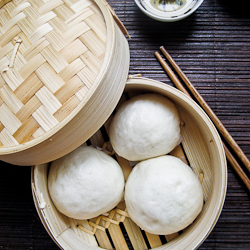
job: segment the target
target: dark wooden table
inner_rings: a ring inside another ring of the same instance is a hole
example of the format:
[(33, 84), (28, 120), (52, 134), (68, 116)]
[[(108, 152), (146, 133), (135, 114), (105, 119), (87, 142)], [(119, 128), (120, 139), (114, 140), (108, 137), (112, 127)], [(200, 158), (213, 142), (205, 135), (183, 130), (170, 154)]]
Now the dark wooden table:
[[(163, 44), (220, 119), (248, 157), (250, 157), (250, 15), (246, 7), (243, 3), (226, 0), (205, 0), (198, 10), (188, 18), (174, 23), (162, 23), (154, 21), (143, 14), (137, 7), (133, 0), (108, 0), (127, 29), (131, 37), (129, 41), (131, 54), (130, 74), (136, 74), (141, 73), (143, 77), (159, 80), (167, 84), (173, 85), (154, 56), (154, 52)], [(0, 162), (0, 249), (58, 249), (43, 227), (37, 214), (33, 201), (31, 192), (30, 175), (31, 170), (29, 166), (25, 167), (15, 166)], [(218, 222), (211, 233), (199, 249), (250, 249), (250, 195), (230, 165), (228, 165), (228, 186), (225, 204)]]

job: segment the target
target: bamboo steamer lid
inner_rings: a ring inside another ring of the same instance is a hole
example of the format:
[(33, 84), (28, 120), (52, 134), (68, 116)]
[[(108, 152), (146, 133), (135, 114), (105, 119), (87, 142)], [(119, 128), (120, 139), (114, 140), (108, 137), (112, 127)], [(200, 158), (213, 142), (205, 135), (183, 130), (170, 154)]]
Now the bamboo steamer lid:
[[(60, 248), (65, 250), (84, 249), (88, 250), (109, 249), (129, 250), (131, 245), (134, 249), (181, 250), (179, 249), (192, 250), (198, 248), (212, 230), (216, 223), (220, 215), (225, 200), (227, 184), (227, 168), (225, 155), (222, 143), (219, 134), (211, 121), (202, 109), (190, 98), (178, 90), (160, 82), (149, 79), (137, 77), (130, 77), (127, 82), (124, 94), (121, 98), (117, 107), (129, 98), (142, 93), (154, 93), (161, 94), (172, 100), (176, 106), (180, 116), (182, 141), (170, 154), (179, 158), (188, 164), (199, 178), (202, 185), (204, 201), (204, 205), (202, 211), (193, 223), (181, 231), (170, 235), (156, 235), (150, 234), (140, 229), (130, 218), (127, 212), (125, 203), (122, 201), (112, 210), (105, 214), (89, 220), (77, 220), (69, 218), (60, 213), (55, 207), (50, 197), (48, 190), (47, 182), (49, 163), (35, 166), (32, 169), (32, 188), (33, 196), (37, 211), (45, 228), (51, 237)], [(111, 115), (101, 128), (90, 138), (89, 142), (94, 146), (106, 149), (110, 154), (114, 154), (123, 171), (125, 179), (127, 179), (132, 169), (134, 163), (128, 161), (116, 154), (110, 146), (108, 139), (109, 125), (113, 115)]]
[(16, 1), (0, 1), (0, 58), (0, 159), (7, 162), (18, 165), (30, 165), (44, 163), (58, 158), (70, 152), (81, 144), (94, 134), (109, 116), (115, 107), (123, 91), (127, 78), (129, 66), (129, 50), (127, 41), (121, 29), (125, 30), (105, 0), (32, 0)]

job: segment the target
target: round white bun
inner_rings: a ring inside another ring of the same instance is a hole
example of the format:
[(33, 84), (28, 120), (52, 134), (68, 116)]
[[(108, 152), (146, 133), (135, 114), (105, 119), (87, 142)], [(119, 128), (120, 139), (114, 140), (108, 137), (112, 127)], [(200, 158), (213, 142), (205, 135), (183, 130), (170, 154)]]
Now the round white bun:
[(152, 234), (165, 235), (174, 233), (179, 231), (191, 224), (202, 210), (203, 202), (203, 193), (201, 185), (197, 177), (188, 165), (187, 165), (178, 158), (167, 155), (169, 156), (162, 156), (143, 161), (136, 165), (129, 176), (125, 188), (125, 200), (128, 213), (133, 221), (144, 230)]
[(118, 163), (109, 155), (92, 147), (81, 146), (67, 155), (53, 162), (50, 167), (48, 179), (48, 187), (50, 195), (56, 208), (62, 213), (71, 218), (80, 219), (90, 219), (108, 211), (115, 207), (123, 197), (125, 183), (123, 173)]
[(158, 94), (143, 94), (132, 98), (120, 106), (110, 124), (110, 141), (117, 154), (126, 159), (132, 161), (138, 161), (166, 154), (173, 150), (180, 140), (180, 128), (179, 124), (180, 122), (178, 113), (176, 107), (170, 100), (163, 96)]

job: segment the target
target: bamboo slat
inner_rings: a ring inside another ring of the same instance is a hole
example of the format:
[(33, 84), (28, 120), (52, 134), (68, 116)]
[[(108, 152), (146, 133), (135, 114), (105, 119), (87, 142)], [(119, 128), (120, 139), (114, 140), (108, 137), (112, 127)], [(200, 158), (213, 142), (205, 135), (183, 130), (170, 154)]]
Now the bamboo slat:
[(3, 103), (0, 108), (1, 113), (0, 111), (1, 122), (4, 126), (7, 131), (9, 131), (10, 134), (14, 134), (21, 125), (21, 123), (12, 112), (10, 108), (4, 103)]
[(151, 248), (156, 248), (162, 245), (162, 243), (159, 235), (151, 234), (147, 232), (145, 232), (146, 235), (149, 242)]
[(117, 225), (111, 224), (109, 228), (109, 231), (110, 235), (115, 247), (115, 249), (128, 250), (129, 250), (128, 246), (126, 242), (122, 232), (119, 226)]
[[(209, 195), (210, 190), (212, 181), (212, 175), (210, 167), (209, 169), (210, 162), (210, 158), (209, 151), (205, 142), (205, 141), (201, 140), (202, 135), (199, 129), (196, 125), (192, 123), (192, 118), (184, 113), (180, 114), (185, 118), (185, 126), (180, 127), (182, 128), (181, 132), (184, 138), (182, 142), (183, 147), (186, 154), (188, 158), (190, 165), (198, 177), (201, 174), (203, 174), (203, 181), (202, 181), (204, 200), (206, 201)], [(213, 143), (212, 141), (208, 143)]]
[[(98, 242), (99, 246), (105, 249), (112, 250), (113, 250), (113, 248), (109, 238), (106, 232), (106, 230), (101, 229), (97, 228), (95, 234), (95, 236)], [(94, 219), (94, 220), (96, 224), (96, 219)]]
[[(126, 217), (123, 222), (123, 224), (125, 228), (132, 245), (134, 250), (141, 250), (148, 249), (144, 237), (143, 239), (143, 235), (139, 227), (127, 216)], [(126, 208), (125, 202), (122, 202), (117, 205), (117, 208), (119, 208), (123, 210), (127, 209)]]
[(174, 234), (166, 235), (165, 236), (165, 237), (167, 241), (168, 242), (169, 242), (174, 239), (178, 237), (179, 235), (179, 233), (172, 233)]

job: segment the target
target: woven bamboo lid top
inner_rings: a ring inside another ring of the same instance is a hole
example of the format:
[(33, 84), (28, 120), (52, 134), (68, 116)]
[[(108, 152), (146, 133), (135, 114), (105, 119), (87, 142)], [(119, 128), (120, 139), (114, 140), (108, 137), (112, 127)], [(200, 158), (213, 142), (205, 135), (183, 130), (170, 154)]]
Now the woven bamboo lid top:
[(73, 110), (81, 103), (95, 81), (103, 63), (106, 50), (107, 30), (105, 20), (100, 10), (94, 0), (31, 0), (29, 1), (11, 1), (0, 9), (0, 134), (0, 148), (9, 147), (19, 145), (34, 140), (52, 129), (68, 117)]

